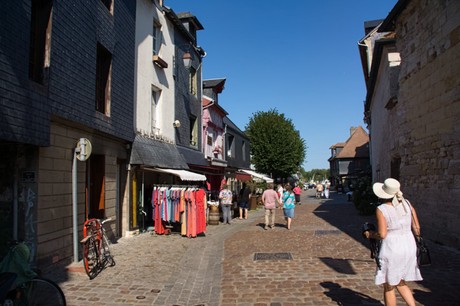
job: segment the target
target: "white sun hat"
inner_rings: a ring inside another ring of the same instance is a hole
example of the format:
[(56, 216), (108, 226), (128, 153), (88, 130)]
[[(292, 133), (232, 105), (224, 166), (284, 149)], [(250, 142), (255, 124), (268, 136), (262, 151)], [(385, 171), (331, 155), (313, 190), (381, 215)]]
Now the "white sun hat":
[(389, 178), (384, 181), (384, 183), (378, 183), (378, 182), (373, 184), (373, 191), (376, 196), (382, 199), (389, 199), (393, 198), (399, 194), (401, 194), (400, 188), (400, 184), (398, 180), (391, 178)]

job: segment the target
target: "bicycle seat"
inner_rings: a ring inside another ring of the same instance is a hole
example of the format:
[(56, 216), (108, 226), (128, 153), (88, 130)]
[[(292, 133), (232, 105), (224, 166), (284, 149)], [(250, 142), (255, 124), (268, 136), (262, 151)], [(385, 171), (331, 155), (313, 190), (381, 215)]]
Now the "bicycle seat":
[(1, 273), (0, 274), (0, 301), (3, 301), (6, 297), (8, 293), (12, 288), (15, 281), (17, 277), (17, 273), (7, 272), (3, 272)]

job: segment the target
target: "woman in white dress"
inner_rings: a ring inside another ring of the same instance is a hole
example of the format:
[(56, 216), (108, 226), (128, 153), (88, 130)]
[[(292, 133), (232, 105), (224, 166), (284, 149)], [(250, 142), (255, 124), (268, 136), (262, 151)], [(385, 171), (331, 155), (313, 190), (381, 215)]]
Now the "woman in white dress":
[[(367, 238), (377, 239), (381, 240), (380, 250), (378, 255), (380, 266), (377, 270), (375, 279), (375, 283), (379, 285), (383, 284), (385, 306), (391, 306), (396, 305), (396, 300), (395, 287), (408, 306), (415, 306), (415, 301), (411, 289), (407, 286), (406, 281), (420, 281), (422, 278), (417, 262), (416, 251), (416, 242), (412, 231), (412, 227), (416, 235), (420, 235), (420, 227), (416, 212), (409, 202), (403, 198), (400, 189), (400, 184), (396, 179), (388, 178), (383, 183), (374, 183), (373, 190), (377, 197), (383, 200), (383, 204), (379, 205), (376, 211), (377, 223), (377, 231), (368, 231), (364, 233)], [(414, 225), (412, 226), (412, 214), (414, 217)]]

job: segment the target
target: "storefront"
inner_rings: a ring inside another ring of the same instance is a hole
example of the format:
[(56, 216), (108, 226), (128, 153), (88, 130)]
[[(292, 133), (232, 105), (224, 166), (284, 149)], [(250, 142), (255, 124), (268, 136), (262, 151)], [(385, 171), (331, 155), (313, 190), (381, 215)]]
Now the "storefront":
[(191, 171), (175, 145), (148, 138), (137, 136), (133, 145), (130, 163), (131, 169), (131, 188), (132, 192), (131, 199), (132, 204), (130, 213), (131, 219), (131, 230), (140, 232), (151, 230), (158, 234), (168, 234), (173, 231), (180, 232), (182, 236), (194, 237), (205, 231), (206, 219), (206, 193), (203, 187), (207, 176)]

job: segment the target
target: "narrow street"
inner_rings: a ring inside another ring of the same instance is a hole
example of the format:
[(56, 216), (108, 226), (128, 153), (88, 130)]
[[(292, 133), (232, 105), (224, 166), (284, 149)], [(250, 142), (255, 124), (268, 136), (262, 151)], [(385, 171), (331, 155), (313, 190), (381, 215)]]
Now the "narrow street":
[[(159, 236), (146, 233), (130, 238), (124, 238), (112, 246), (117, 266), (107, 268), (93, 280), (89, 280), (79, 264), (68, 268), (74, 272), (57, 271), (48, 277), (56, 281), (64, 291), (69, 306), (88, 305), (249, 305), (265, 306), (309, 305), (383, 305), (383, 289), (374, 284), (375, 263), (369, 256), (368, 242), (361, 237), (361, 225), (367, 221), (373, 222), (373, 217), (359, 216), (352, 203), (348, 202), (345, 195), (332, 192), (330, 199), (315, 199), (313, 189), (302, 192), (302, 205), (296, 207), (291, 231), (285, 228), (281, 210), (277, 211), (275, 229), (263, 230), (264, 209), (250, 211), (248, 220), (235, 219), (231, 225), (209, 226), (206, 236), (189, 239), (177, 235)], [(432, 266), (422, 268), (423, 282), (410, 284), (418, 305), (460, 305), (460, 296), (457, 291), (460, 286), (460, 252), (428, 241), (433, 261)], [(398, 305), (405, 305), (402, 300), (398, 297)]]

